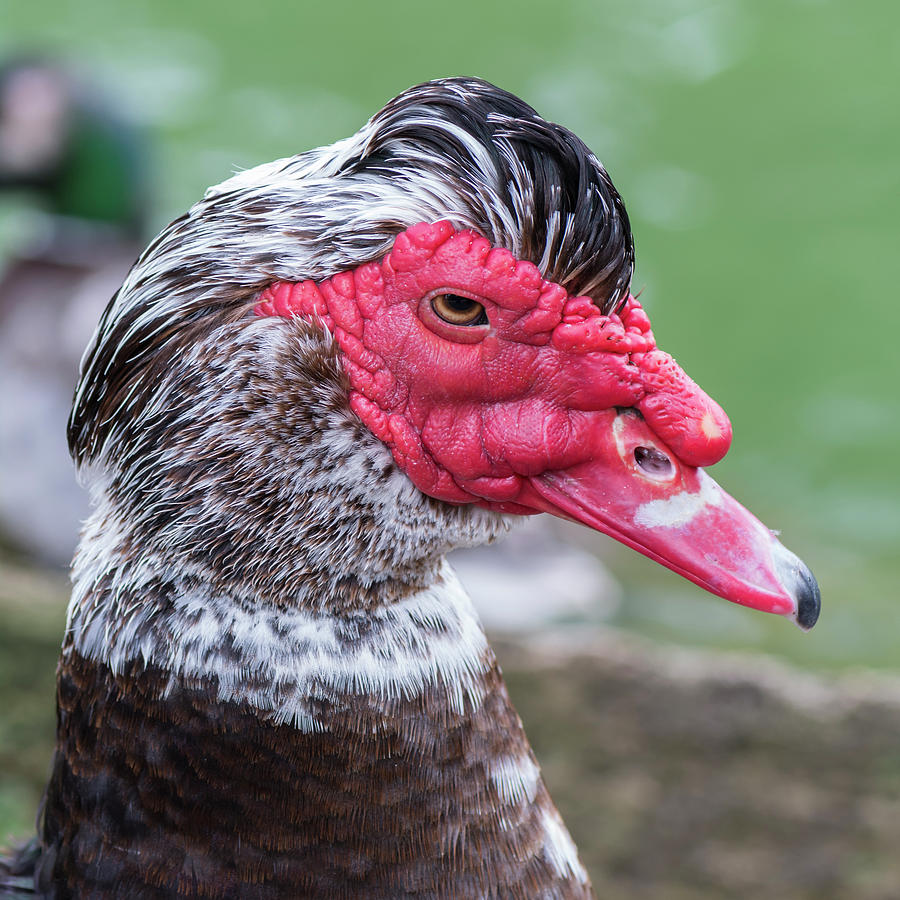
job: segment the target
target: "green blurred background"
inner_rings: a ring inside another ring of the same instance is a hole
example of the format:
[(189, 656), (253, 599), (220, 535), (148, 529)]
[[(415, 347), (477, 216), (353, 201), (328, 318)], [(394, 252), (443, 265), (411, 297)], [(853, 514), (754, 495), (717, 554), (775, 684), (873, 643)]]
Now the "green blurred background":
[[(629, 552), (573, 531), (570, 536), (601, 553), (626, 592), (613, 624), (670, 642), (759, 651), (832, 673), (865, 666), (895, 670), (900, 662), (897, 593), (900, 560), (900, 417), (898, 409), (900, 306), (894, 298), (900, 277), (900, 126), (898, 115), (900, 6), (889, 0), (658, 0), (489, 3), (463, 0), (451, 4), (342, 2), (307, 4), (284, 0), (226, 4), (209, 0), (134, 2), (0, 0), (0, 57), (28, 49), (56, 55), (95, 77), (152, 136), (155, 186), (150, 217), (156, 230), (231, 171), (347, 136), (388, 99), (412, 83), (443, 75), (474, 74), (498, 83), (581, 136), (604, 161), (629, 208), (637, 244), (636, 279), (659, 341), (724, 406), (734, 423), (734, 445), (713, 474), (810, 565), (823, 587), (823, 614), (808, 636), (778, 619), (731, 607)], [(25, 688), (48, 691), (44, 667), (59, 639), (59, 609), (11, 575), (2, 591), (8, 628), (0, 644), (0, 670), (10, 698), (0, 728), (9, 745), (31, 721), (33, 701)], [(0, 796), (0, 829), (28, 821), (30, 793), (14, 788)], [(22, 658), (23, 634), (45, 649)], [(30, 610), (39, 610), (38, 624), (23, 624)], [(53, 575), (48, 591), (65, 592)]]

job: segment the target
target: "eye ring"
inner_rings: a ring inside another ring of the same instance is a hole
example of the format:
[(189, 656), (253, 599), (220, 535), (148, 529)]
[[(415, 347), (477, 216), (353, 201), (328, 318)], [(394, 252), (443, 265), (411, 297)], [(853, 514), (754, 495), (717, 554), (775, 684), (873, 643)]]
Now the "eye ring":
[(431, 298), (431, 309), (440, 319), (450, 325), (460, 327), (484, 326), (489, 324), (485, 306), (475, 299), (452, 293), (442, 293)]

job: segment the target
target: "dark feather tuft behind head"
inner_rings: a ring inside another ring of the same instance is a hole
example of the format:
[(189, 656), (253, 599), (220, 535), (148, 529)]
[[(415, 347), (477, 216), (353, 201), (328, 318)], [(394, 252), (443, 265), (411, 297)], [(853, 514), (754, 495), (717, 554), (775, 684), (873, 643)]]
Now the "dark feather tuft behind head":
[[(374, 134), (362, 157), (348, 165), (353, 171), (374, 171), (388, 176), (417, 163), (434, 168), (433, 176), (444, 179), (462, 195), (473, 195), (473, 209), (482, 208), (474, 227), (497, 244), (538, 265), (546, 279), (563, 284), (572, 295), (589, 294), (606, 312), (619, 307), (627, 295), (634, 264), (633, 240), (625, 207), (606, 171), (584, 143), (568, 129), (542, 119), (533, 108), (515, 96), (482, 80), (455, 78), (422, 84), (399, 95), (372, 119)], [(478, 180), (490, 182), (494, 203), (484, 203)]]

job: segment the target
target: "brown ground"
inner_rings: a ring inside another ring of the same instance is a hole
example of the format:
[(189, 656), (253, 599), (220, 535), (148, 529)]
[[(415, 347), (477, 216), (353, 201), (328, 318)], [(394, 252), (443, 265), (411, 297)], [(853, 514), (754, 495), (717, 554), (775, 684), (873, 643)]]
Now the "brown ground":
[(563, 811), (601, 898), (660, 898), (664, 900), (704, 900), (724, 897), (775, 900), (895, 900), (900, 897), (900, 682), (893, 680), (826, 681), (758, 658), (739, 659), (689, 651), (667, 651), (616, 634), (583, 632), (577, 638), (560, 636), (498, 645), (510, 689), (524, 719), (553, 796)]
[[(781, 900), (894, 900), (900, 899), (900, 680), (826, 680), (763, 660), (664, 648), (609, 631), (579, 629), (536, 637), (495, 640), (510, 688), (554, 794), (603, 900), (710, 900), (722, 898)], [(0, 562), (0, 843), (8, 829), (28, 830), (47, 771), (54, 720), (52, 704), (55, 658), (63, 624), (64, 582)]]

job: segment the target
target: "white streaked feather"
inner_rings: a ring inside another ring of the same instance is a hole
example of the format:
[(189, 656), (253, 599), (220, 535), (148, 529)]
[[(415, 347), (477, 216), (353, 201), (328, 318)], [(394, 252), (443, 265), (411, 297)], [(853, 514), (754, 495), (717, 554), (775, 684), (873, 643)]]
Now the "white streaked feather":
[(543, 854), (557, 874), (564, 878), (574, 877), (581, 883), (588, 883), (588, 875), (578, 857), (578, 851), (556, 808), (549, 806), (544, 809), (543, 814), (544, 840)]
[[(125, 617), (115, 599), (89, 611), (78, 601), (77, 580), (68, 626), (73, 650), (120, 673), (134, 660), (164, 668), (171, 674), (170, 688), (181, 678), (217, 680), (220, 701), (247, 702), (280, 723), (290, 723), (304, 731), (322, 728), (308, 709), (311, 698), (337, 701), (354, 696), (410, 700), (433, 688), (445, 691), (454, 712), (477, 708), (483, 699), (484, 676), (493, 659), (474, 607), (450, 566), (444, 561), (437, 580), (429, 588), (367, 614), (366, 630), (355, 641), (339, 638), (348, 631), (348, 619), (327, 611), (268, 609), (261, 601), (212, 594), (208, 586), (188, 586), (172, 593), (166, 615), (180, 623), (177, 640), (170, 641), (168, 631), (155, 628), (154, 618), (161, 614), (153, 604), (133, 607)], [(520, 794), (528, 787), (511, 772), (498, 774), (507, 793)], [(132, 572), (131, 589), (140, 590), (141, 575), (147, 581), (158, 574), (151, 566), (142, 572)], [(271, 626), (277, 616), (278, 628)]]
[(487, 767), (489, 779), (495, 787), (505, 805), (518, 805), (523, 802), (533, 803), (541, 783), (540, 769), (529, 751), (519, 757), (501, 757), (490, 760)]

